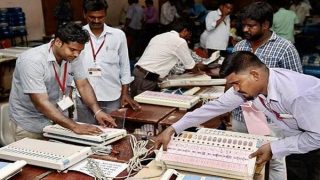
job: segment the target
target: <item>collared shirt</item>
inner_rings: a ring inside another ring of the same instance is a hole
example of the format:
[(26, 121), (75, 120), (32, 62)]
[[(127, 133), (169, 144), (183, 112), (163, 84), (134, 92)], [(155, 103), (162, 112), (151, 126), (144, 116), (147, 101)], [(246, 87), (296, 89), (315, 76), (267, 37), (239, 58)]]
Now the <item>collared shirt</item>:
[[(273, 32), (269, 40), (264, 44), (256, 49), (255, 53), (261, 61), (267, 65), (267, 67), (272, 68), (278, 67), (288, 69), (302, 73), (302, 67), (299, 55), (296, 49), (292, 43), (285, 39), (280, 37)], [(236, 44), (233, 51), (248, 51), (253, 52), (252, 48), (248, 40), (243, 40)], [(245, 122), (244, 121), (243, 115), (240, 107), (232, 111), (232, 115), (233, 119), (241, 122)]]
[(175, 6), (170, 4), (170, 2), (168, 1), (166, 2), (161, 6), (160, 23), (164, 25), (167, 25), (173, 22), (174, 19), (176, 14), (177, 14), (177, 10)]
[(278, 35), (288, 40), (293, 43), (294, 43), (294, 26), (299, 23), (299, 20), (295, 13), (293, 11), (284, 9), (285, 8), (280, 8), (275, 14), (274, 12), (273, 19), (272, 30)]
[(190, 53), (186, 40), (180, 37), (178, 32), (174, 31), (169, 32), (160, 34), (152, 38), (144, 52), (142, 56), (136, 64), (148, 71), (159, 74), (161, 79), (169, 74), (169, 72), (179, 60), (183, 63), (185, 69), (191, 69), (194, 67), (195, 63)]
[(142, 28), (142, 23), (144, 16), (144, 11), (140, 5), (135, 3), (134, 3), (129, 6), (127, 11), (126, 18), (127, 18), (131, 20), (128, 26), (133, 29), (137, 30), (141, 30)]
[[(29, 95), (35, 93), (48, 93), (49, 101), (53, 104), (56, 104), (62, 97), (62, 92), (61, 92), (57, 81), (55, 77), (55, 73), (53, 67), (55, 65), (57, 72), (62, 82), (64, 72), (64, 68), (67, 62), (63, 60), (61, 66), (58, 65), (51, 49), (49, 52), (51, 43), (49, 43), (44, 45), (33, 48), (21, 54), (16, 61), (16, 66), (13, 74), (12, 87), (9, 100), (9, 117), (24, 129), (31, 132), (40, 133), (45, 126), (51, 124), (51, 121), (40, 112), (36, 108), (32, 102)], [(67, 87), (71, 85), (73, 78), (76, 80), (81, 79), (85, 79), (86, 77), (82, 64), (80, 60), (73, 60), (67, 67)], [(68, 94), (69, 89), (67, 89), (66, 94)]]
[[(319, 109), (320, 105), (320, 80), (312, 76), (309, 76), (285, 69), (277, 68), (270, 68), (269, 71), (268, 90), (268, 94), (267, 98), (261, 95), (253, 100), (254, 107), (263, 112), (277, 124), (283, 131), (285, 138), (271, 142), (271, 147), (274, 158), (281, 158), (290, 154), (299, 153), (305, 153), (320, 148), (320, 120), (319, 122), (320, 113)], [(216, 100), (211, 101), (200, 108), (188, 113), (181, 119), (179, 121), (172, 125), (176, 132), (179, 133), (187, 128), (201, 124), (212, 118), (216, 117), (237, 107), (245, 102), (242, 95), (235, 91), (234, 88), (230, 88), (226, 93)], [(273, 113), (263, 105), (258, 97), (263, 97), (265, 103), (274, 111)], [(278, 119), (275, 114), (275, 112), (287, 118)]]
[[(100, 36), (98, 37), (95, 36), (90, 29), (89, 25), (85, 25), (84, 29), (88, 30), (91, 39), (94, 47), (95, 53), (97, 52), (100, 46), (105, 38), (105, 42), (96, 57), (96, 63), (102, 70), (102, 77), (95, 77), (89, 76), (89, 81), (95, 92), (97, 97), (98, 101), (112, 101), (116, 100), (120, 97), (121, 93), (122, 85), (130, 84), (133, 80), (133, 77), (131, 76), (126, 37), (123, 31), (104, 25), (104, 29)], [(92, 48), (90, 43), (86, 43), (84, 49), (79, 57), (83, 63), (84, 68), (86, 71), (87, 76), (88, 74), (88, 68), (96, 67), (93, 58)]]
[(226, 50), (227, 44), (228, 46), (230, 27), (230, 18), (229, 16), (225, 17), (224, 21), (222, 22), (216, 27), (217, 23), (217, 22), (221, 17), (222, 14), (219, 8), (218, 10), (209, 12), (206, 17), (206, 28), (204, 32), (202, 33), (200, 38), (201, 44), (205, 46), (205, 48), (209, 49), (220, 50)]

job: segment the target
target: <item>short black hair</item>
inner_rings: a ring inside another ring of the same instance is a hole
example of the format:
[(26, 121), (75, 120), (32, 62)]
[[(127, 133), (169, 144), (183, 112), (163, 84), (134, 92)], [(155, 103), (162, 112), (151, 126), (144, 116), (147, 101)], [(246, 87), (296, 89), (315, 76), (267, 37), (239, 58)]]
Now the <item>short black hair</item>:
[(221, 0), (219, 1), (218, 2), (219, 5), (232, 4), (233, 6), (234, 2), (233, 0)]
[(148, 4), (153, 5), (153, 3), (154, 5), (153, 0), (145, 0), (145, 4)]
[(89, 35), (87, 31), (83, 29), (80, 25), (73, 22), (69, 22), (69, 23), (64, 24), (59, 27), (55, 35), (55, 38), (59, 38), (62, 42), (66, 43), (73, 42), (77, 42), (81, 44), (85, 44), (89, 39)]
[(128, 0), (128, 4), (130, 5), (134, 3), (138, 3), (140, 1), (138, 0)]
[(179, 19), (175, 21), (174, 22), (172, 26), (172, 30), (176, 31), (180, 33), (183, 29), (187, 29), (187, 30), (192, 32), (194, 27), (194, 23), (192, 21), (187, 18), (185, 19), (184, 17), (183, 19)]
[(273, 22), (273, 9), (271, 5), (266, 2), (260, 1), (258, 2), (254, 2), (243, 8), (241, 12), (240, 11), (240, 16), (242, 20), (247, 19), (251, 19), (260, 23), (261, 24), (267, 21), (269, 22), (269, 26), (271, 27)]
[(249, 67), (266, 67), (266, 65), (253, 53), (249, 51), (237, 51), (230, 55), (222, 64), (220, 68), (220, 73), (219, 71), (220, 77), (224, 78), (229, 75), (233, 73), (238, 73), (242, 71), (244, 71)]
[(106, 1), (107, 0), (84, 0), (83, 5), (83, 9), (84, 13), (87, 13), (89, 11), (99, 11), (104, 10), (106, 11), (108, 7), (108, 5)]

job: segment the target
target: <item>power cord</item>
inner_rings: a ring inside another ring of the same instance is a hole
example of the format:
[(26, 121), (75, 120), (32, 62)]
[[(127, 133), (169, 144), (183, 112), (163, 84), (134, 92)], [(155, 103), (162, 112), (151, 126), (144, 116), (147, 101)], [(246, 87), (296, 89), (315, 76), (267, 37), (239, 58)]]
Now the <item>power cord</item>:
[[(153, 151), (151, 150), (155, 147), (153, 146), (148, 149), (146, 147), (148, 143), (148, 141), (139, 140), (139, 142), (136, 137), (130, 134), (130, 144), (132, 149), (133, 155), (133, 157), (129, 160), (128, 165), (128, 169), (127, 167), (128, 174), (127, 178), (129, 178), (131, 175), (132, 171), (138, 172), (139, 170), (143, 169), (143, 167), (142, 162), (145, 161), (149, 160), (153, 160), (155, 158), (147, 158), (147, 156), (151, 154)], [(154, 142), (152, 139), (148, 139), (153, 142)]]
[(138, 179), (148, 179), (153, 178), (160, 177), (163, 175), (167, 168), (166, 164), (162, 161), (162, 166), (161, 164), (162, 171), (160, 174), (152, 176), (146, 177), (136, 178), (132, 178), (132, 176), (136, 174), (145, 167), (142, 164), (142, 162), (150, 160), (152, 160), (155, 158), (147, 158), (153, 151), (154, 146), (150, 147), (151, 148), (146, 148), (147, 145), (149, 140), (154, 143), (155, 142), (151, 139), (147, 140), (140, 140), (138, 141), (136, 137), (132, 135), (128, 135), (130, 136), (130, 144), (133, 152), (133, 156), (128, 162), (128, 166), (127, 170), (128, 174), (127, 176), (117, 177), (109, 177), (105, 176), (99, 165), (94, 159), (88, 158), (87, 157), (88, 164), (87, 162), (87, 167), (91, 174), (93, 174), (96, 178), (100, 180), (111, 179), (131, 179), (129, 180)]
[(91, 149), (93, 153), (93, 154), (101, 156), (109, 155), (112, 151), (112, 146), (110, 145), (106, 146), (95, 146), (91, 147)]

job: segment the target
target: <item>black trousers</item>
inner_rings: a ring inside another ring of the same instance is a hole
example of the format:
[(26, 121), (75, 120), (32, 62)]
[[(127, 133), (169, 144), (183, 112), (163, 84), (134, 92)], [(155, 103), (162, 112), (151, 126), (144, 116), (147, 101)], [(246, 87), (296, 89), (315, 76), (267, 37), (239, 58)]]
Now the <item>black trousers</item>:
[(288, 180), (320, 180), (320, 149), (318, 149), (305, 154), (293, 154), (286, 157), (286, 161), (287, 173)]
[(145, 73), (141, 72), (136, 66), (133, 71), (134, 81), (131, 83), (130, 88), (130, 92), (132, 97), (133, 97), (143, 92), (148, 90), (153, 91), (159, 91), (160, 89), (158, 85), (158, 81), (153, 81), (146, 79), (145, 78)]

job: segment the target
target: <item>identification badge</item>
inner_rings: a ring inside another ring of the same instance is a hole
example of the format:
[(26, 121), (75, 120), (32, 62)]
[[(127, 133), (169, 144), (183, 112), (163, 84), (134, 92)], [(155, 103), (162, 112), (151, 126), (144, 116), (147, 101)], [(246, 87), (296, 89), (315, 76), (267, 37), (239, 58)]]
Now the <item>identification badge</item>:
[(72, 100), (69, 96), (63, 96), (63, 99), (58, 102), (57, 103), (61, 110), (63, 111), (67, 109), (73, 105), (74, 104)]
[(102, 69), (99, 67), (96, 67), (92, 68), (88, 68), (89, 76), (97, 77), (101, 77), (102, 75)]

